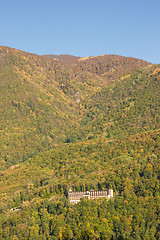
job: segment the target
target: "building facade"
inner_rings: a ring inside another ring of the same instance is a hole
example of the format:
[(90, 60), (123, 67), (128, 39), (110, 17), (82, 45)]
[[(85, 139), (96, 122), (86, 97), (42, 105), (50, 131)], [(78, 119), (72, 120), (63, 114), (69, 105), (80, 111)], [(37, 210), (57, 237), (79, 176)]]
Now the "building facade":
[(108, 199), (112, 198), (113, 196), (113, 191), (112, 189), (108, 190), (94, 191), (95, 190), (85, 191), (75, 192), (70, 189), (68, 193), (68, 197), (70, 201), (70, 203), (73, 203), (74, 204), (79, 202), (81, 198), (86, 197), (89, 199), (94, 199), (104, 197)]

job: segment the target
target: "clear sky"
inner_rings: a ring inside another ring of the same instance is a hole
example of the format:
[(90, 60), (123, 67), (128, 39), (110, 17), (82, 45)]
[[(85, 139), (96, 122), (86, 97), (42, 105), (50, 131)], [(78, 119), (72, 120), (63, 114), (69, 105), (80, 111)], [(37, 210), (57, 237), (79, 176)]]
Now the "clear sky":
[(0, 46), (7, 46), (33, 53), (40, 54), (69, 54), (82, 57), (89, 56), (96, 56), (104, 54), (116, 54), (126, 56), (130, 56), (146, 60), (155, 63), (160, 63), (160, 0), (0, 0)]

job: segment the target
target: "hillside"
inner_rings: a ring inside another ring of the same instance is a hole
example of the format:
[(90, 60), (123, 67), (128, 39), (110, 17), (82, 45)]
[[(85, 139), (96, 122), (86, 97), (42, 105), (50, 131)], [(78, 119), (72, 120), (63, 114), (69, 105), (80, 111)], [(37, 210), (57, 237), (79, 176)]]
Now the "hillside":
[(80, 58), (77, 63), (78, 64), (74, 65), (74, 69), (78, 69), (80, 71), (86, 71), (92, 73), (93, 73), (106, 79), (112, 81), (127, 71), (147, 66), (149, 63), (145, 61), (138, 59), (130, 57), (126, 57), (117, 55), (100, 55), (102, 56), (92, 57)]
[(57, 61), (58, 61), (62, 64), (70, 66), (76, 64), (80, 58), (81, 57), (76, 57), (71, 55), (63, 54), (59, 55), (43, 55), (43, 57)]
[(151, 131), (160, 128), (160, 119), (159, 115), (160, 103), (159, 95), (160, 67), (159, 65), (150, 65), (142, 69), (135, 70), (131, 72), (128, 72), (119, 78), (116, 83), (103, 88), (100, 92), (92, 95), (90, 99), (85, 102), (85, 108), (86, 112), (83, 116), (82, 123), (78, 133), (77, 131), (73, 134), (72, 139), (75, 138), (75, 139), (80, 138), (81, 139), (85, 137), (86, 139), (95, 138), (102, 135), (102, 136), (110, 138), (117, 139), (143, 132), (143, 133)]
[(60, 89), (59, 84), (55, 79), (55, 74), (47, 69), (51, 64), (34, 55), (10, 49), (2, 49), (1, 51), (0, 72), (1, 72), (0, 76), (1, 120), (1, 159), (3, 163), (1, 167), (6, 163), (13, 164), (19, 162), (24, 161), (29, 157), (37, 153), (46, 149), (58, 141), (60, 141), (65, 138), (65, 134), (66, 130), (75, 126), (80, 114), (77, 109), (77, 104), (71, 99)]
[[(159, 131), (153, 131), (152, 133), (135, 135), (122, 141), (91, 140), (80, 143), (63, 145), (32, 158), (23, 163), (11, 167), (3, 172), (1, 176), (1, 203), (0, 208), (1, 212), (0, 217), (1, 228), (0, 236), (4, 239), (13, 236), (24, 239), (35, 237), (42, 239), (82, 239), (88, 235), (88, 239), (113, 239), (119, 239), (133, 239), (137, 238), (142, 239), (146, 236), (151, 239), (158, 239), (159, 235), (159, 208), (160, 204), (159, 189), (160, 168), (159, 153), (160, 146), (159, 137)], [(112, 188), (114, 191), (114, 199), (109, 201), (105, 199), (100, 199), (89, 201), (84, 199), (79, 203), (73, 206), (67, 200), (67, 192), (70, 186), (75, 190), (88, 190), (93, 189), (98, 190)]]
[[(160, 187), (160, 151), (160, 65), (153, 65), (142, 60), (113, 55), (84, 58), (63, 55), (59, 56), (40, 56), (5, 47), (0, 47), (0, 115), (1, 119), (0, 136), (0, 239), (43, 239), (47, 240), (56, 239), (108, 239), (112, 240), (121, 239), (129, 240), (152, 239), (160, 239)], [(104, 199), (88, 200), (84, 198), (77, 205), (71, 205), (67, 197), (69, 187), (76, 191), (87, 190), (103, 190), (112, 188), (114, 192), (114, 198), (108, 201)]]
[[(101, 91), (101, 89), (109, 84), (108, 80), (94, 73), (79, 71), (80, 70), (66, 67), (52, 60), (40, 56), (5, 47), (0, 47), (0, 72), (1, 120), (1, 164), (2, 169), (6, 166), (23, 161), (39, 152), (52, 147), (56, 143), (65, 141), (70, 133), (70, 129), (77, 129), (80, 125), (82, 121), (82, 117), (86, 111), (84, 107), (86, 101), (94, 94)], [(135, 64), (133, 65), (133, 59), (131, 59), (131, 64), (133, 68), (146, 65), (146, 62), (134, 59)], [(122, 61), (118, 60), (120, 66)], [(122, 57), (123, 62), (126, 60)], [(129, 62), (129, 58), (125, 61)]]

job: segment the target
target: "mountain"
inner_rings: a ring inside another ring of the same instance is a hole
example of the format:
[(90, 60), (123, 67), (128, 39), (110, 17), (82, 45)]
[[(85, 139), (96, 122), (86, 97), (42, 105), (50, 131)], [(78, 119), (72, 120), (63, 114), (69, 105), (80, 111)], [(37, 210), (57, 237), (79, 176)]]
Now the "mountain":
[[(2, 168), (6, 165), (21, 162), (43, 150), (50, 148), (54, 144), (65, 140), (70, 133), (70, 129), (77, 129), (81, 123), (81, 119), (85, 111), (85, 103), (91, 95), (101, 90), (105, 86), (109, 84), (107, 76), (102, 77), (94, 72), (79, 70), (79, 66), (75, 69), (69, 68), (50, 59), (40, 56), (5, 47), (0, 47), (0, 66), (1, 114), (2, 118), (1, 125), (1, 154)], [(147, 65), (145, 61), (134, 59), (130, 59), (126, 58), (126, 64), (129, 69)], [(120, 57), (116, 60), (116, 57), (111, 56), (110, 63), (117, 61), (117, 65), (120, 69), (119, 74), (128, 68), (127, 67), (122, 71), (125, 59)], [(102, 68), (107, 71), (106, 65), (104, 64), (105, 60), (103, 59)], [(100, 59), (104, 57), (97, 57), (97, 64), (100, 64)], [(93, 63), (96, 64), (96, 59)], [(109, 68), (108, 71), (112, 74)], [(119, 76), (117, 71), (116, 76)]]
[(38, 152), (43, 150), (49, 147), (58, 141), (60, 141), (65, 138), (65, 133), (67, 129), (74, 127), (79, 117), (79, 113), (76, 102), (69, 98), (60, 88), (55, 76), (55, 71), (47, 68), (55, 67), (51, 63), (38, 56), (11, 49), (7, 48), (1, 48), (0, 73), (0, 80), (1, 116), (1, 159), (3, 162), (1, 167), (6, 164), (12, 164), (25, 160)]
[(79, 132), (77, 132), (73, 135), (75, 139), (83, 137), (90, 138), (94, 138), (101, 135), (105, 136), (109, 136), (115, 138), (123, 138), (127, 136), (132, 135), (139, 133), (151, 131), (155, 129), (159, 129), (159, 122), (160, 124), (159, 113), (160, 106), (159, 97), (159, 78), (160, 70), (159, 66), (153, 66), (149, 65), (142, 69), (138, 69), (123, 75), (116, 82), (116, 84), (112, 84), (108, 86), (103, 88), (98, 92), (92, 95), (90, 99), (85, 102), (85, 108), (86, 112), (83, 116), (81, 127), (83, 128), (79, 128)]
[(100, 55), (102, 56), (90, 57), (80, 58), (75, 66), (75, 68), (76, 68), (83, 71), (87, 71), (106, 78), (111, 78), (112, 80), (119, 76), (125, 72), (129, 70), (132, 70), (136, 68), (143, 67), (149, 64), (148, 62), (138, 59), (130, 57), (126, 57), (117, 55)]
[(76, 64), (80, 58), (81, 57), (78, 57), (70, 55), (64, 54), (60, 54), (62, 55), (43, 55), (43, 57), (57, 61), (58, 61), (62, 64), (70, 66)]
[[(116, 55), (106, 55), (95, 57), (81, 58), (65, 55), (55, 56), (41, 56), (6, 47), (0, 47), (0, 114), (1, 118), (0, 133), (0, 164), (0, 239), (127, 239), (160, 239), (159, 231), (160, 193), (159, 189), (160, 171), (160, 151), (160, 103), (159, 99), (160, 65), (153, 65), (145, 61), (133, 58), (128, 58)], [(67, 192), (70, 187), (77, 191), (114, 189), (114, 198), (108, 201), (104, 199), (89, 200), (84, 199), (75, 205), (71, 205), (67, 198)]]

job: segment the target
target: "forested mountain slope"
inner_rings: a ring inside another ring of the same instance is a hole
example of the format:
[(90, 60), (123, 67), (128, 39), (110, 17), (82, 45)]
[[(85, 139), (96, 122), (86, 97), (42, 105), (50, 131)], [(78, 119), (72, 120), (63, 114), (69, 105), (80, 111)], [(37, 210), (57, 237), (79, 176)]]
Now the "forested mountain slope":
[[(0, 158), (2, 163), (1, 167), (23, 161), (39, 152), (49, 148), (55, 143), (65, 141), (68, 135), (73, 129), (77, 129), (81, 123), (81, 119), (85, 111), (84, 108), (84, 102), (88, 100), (93, 94), (100, 91), (104, 86), (108, 85), (108, 80), (94, 73), (79, 71), (79, 69), (74, 70), (65, 66), (54, 60), (13, 49), (5, 47), (0, 47), (0, 82), (1, 114), (1, 142), (0, 146), (1, 150), (1, 154)], [(134, 60), (134, 65), (132, 64), (133, 60), (131, 58), (131, 64), (133, 68), (146, 65), (147, 63), (141, 60)], [(121, 62), (122, 61), (118, 60), (120, 66)], [(123, 57), (123, 62), (126, 60)], [(127, 69), (126, 65), (124, 69)], [(129, 62), (128, 58), (126, 61)]]
[(81, 124), (82, 128), (79, 128), (79, 132), (74, 133), (71, 139), (84, 138), (92, 138), (97, 137), (102, 135), (109, 138), (121, 138), (138, 133), (144, 132), (144, 133), (152, 130), (159, 129), (160, 125), (160, 100), (159, 96), (160, 92), (160, 65), (150, 65), (140, 70), (135, 70), (122, 76), (117, 80), (115, 84), (112, 84), (93, 95), (85, 103), (85, 109), (86, 111), (83, 117)]
[[(83, 239), (86, 237), (90, 239), (141, 239), (145, 238), (152, 239), (159, 239), (159, 218), (160, 194), (159, 190), (160, 168), (159, 154), (160, 144), (159, 131), (156, 130), (151, 133), (143, 134), (139, 134), (120, 141), (92, 140), (79, 143), (65, 144), (44, 153), (38, 155), (20, 164), (11, 167), (1, 173), (1, 179), (0, 184), (1, 188), (0, 223), (0, 235), (2, 239), (11, 238), (31, 239), (34, 237), (41, 239)], [(105, 199), (89, 200), (83, 200), (79, 203), (73, 206), (66, 199), (69, 187), (77, 191), (94, 189), (97, 190), (112, 188), (114, 191), (114, 199), (108, 201)]]
[[(0, 132), (0, 150), (1, 154), (0, 165), (0, 239), (24, 239), (28, 240), (39, 239), (49, 240), (54, 239), (108, 239), (112, 240), (123, 239), (127, 240), (134, 239), (160, 239), (160, 151), (160, 66), (150, 64), (141, 60), (112, 55), (86, 58), (70, 58), (71, 62), (66, 64), (62, 55), (58, 60), (50, 56), (40, 56), (5, 47), (0, 47), (0, 115), (1, 119)], [(84, 199), (75, 205), (71, 205), (67, 198), (67, 193), (70, 187), (74, 190), (100, 190), (112, 188), (114, 192), (114, 198), (109, 200), (103, 199), (90, 200)]]
[(57, 61), (58, 61), (63, 64), (69, 66), (76, 64), (80, 58), (81, 57), (76, 57), (71, 55), (63, 54), (59, 55), (43, 55), (43, 57)]
[(25, 160), (29, 157), (39, 152), (44, 150), (54, 143), (65, 138), (66, 129), (74, 128), (79, 117), (79, 114), (76, 103), (71, 99), (59, 88), (59, 83), (55, 80), (54, 71), (53, 73), (46, 68), (51, 65), (47, 62), (43, 61), (40, 57), (33, 55), (10, 49), (2, 49), (0, 64), (0, 94), (1, 102), (0, 100), (1, 108), (0, 107), (1, 114), (1, 142), (0, 146), (1, 150), (1, 159), (3, 163), (1, 167), (6, 163), (13, 164)]
[(126, 57), (117, 55), (100, 55), (102, 56), (92, 57), (80, 58), (77, 63), (77, 64), (74, 65), (74, 69), (78, 69), (80, 71), (86, 71), (91, 73), (95, 73), (97, 75), (105, 78), (109, 80), (114, 80), (126, 71), (147, 66), (149, 64), (146, 61), (130, 57)]

